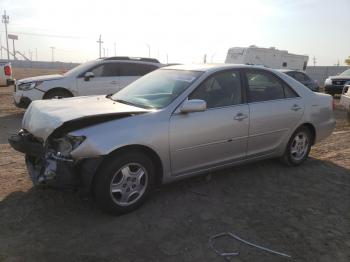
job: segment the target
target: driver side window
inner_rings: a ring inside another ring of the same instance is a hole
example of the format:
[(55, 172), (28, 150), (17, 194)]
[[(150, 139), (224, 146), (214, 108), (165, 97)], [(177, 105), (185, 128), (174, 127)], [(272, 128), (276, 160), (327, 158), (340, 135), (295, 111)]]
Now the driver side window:
[(206, 101), (207, 105), (207, 108), (212, 108), (221, 107), (239, 104), (242, 103), (240, 74), (239, 71), (226, 71), (215, 74), (207, 79), (201, 84), (190, 94), (189, 99), (200, 99)]

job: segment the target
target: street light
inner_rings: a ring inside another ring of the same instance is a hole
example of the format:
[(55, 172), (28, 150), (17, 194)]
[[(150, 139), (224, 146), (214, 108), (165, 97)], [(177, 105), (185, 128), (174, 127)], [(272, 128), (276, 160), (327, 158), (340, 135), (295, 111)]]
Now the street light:
[(148, 56), (150, 59), (151, 49), (150, 45), (146, 43), (146, 45), (148, 48)]

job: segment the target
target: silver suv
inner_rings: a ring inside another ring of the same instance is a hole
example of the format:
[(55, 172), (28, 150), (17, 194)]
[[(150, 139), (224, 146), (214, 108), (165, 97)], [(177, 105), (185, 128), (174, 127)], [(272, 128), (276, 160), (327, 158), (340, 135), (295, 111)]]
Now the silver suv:
[(123, 88), (140, 77), (162, 66), (157, 59), (149, 58), (113, 57), (109, 57), (91, 61), (80, 65), (62, 75), (50, 75), (40, 76), (23, 79), (16, 81), (14, 95), (13, 93), (14, 101), (16, 106), (26, 108), (32, 101), (36, 100), (56, 98), (63, 98), (77, 96), (99, 95), (116, 93)]

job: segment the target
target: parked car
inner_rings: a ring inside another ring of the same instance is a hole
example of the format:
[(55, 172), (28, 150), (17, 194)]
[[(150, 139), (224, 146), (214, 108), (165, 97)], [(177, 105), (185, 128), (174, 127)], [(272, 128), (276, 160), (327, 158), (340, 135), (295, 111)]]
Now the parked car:
[(347, 117), (350, 122), (350, 83), (344, 86), (342, 94), (340, 100), (340, 104), (345, 107), (345, 108), (347, 112)]
[(14, 93), (14, 101), (17, 107), (27, 108), (30, 103), (35, 100), (58, 98), (64, 98), (76, 96), (102, 95), (115, 93), (140, 77), (162, 66), (157, 59), (149, 58), (112, 57), (111, 57), (108, 57), (88, 62), (80, 65), (62, 75), (47, 75), (28, 78), (16, 81)]
[(325, 81), (325, 92), (328, 94), (333, 95), (338, 94), (342, 94), (342, 92), (343, 88), (346, 83), (350, 83), (350, 69), (347, 69), (347, 70), (336, 76), (332, 76), (328, 77)]
[(128, 212), (140, 206), (155, 186), (228, 166), (269, 158), (281, 158), (287, 165), (294, 166), (299, 165), (307, 159), (311, 146), (331, 134), (335, 125), (333, 114), (333, 100), (331, 96), (313, 92), (297, 81), (278, 71), (261, 67), (242, 65), (180, 65), (161, 68), (135, 81), (114, 95), (82, 97), (33, 102), (26, 111), (22, 124), (22, 130), (10, 137), (9, 141), (13, 148), (25, 154), (27, 168), (34, 185), (42, 184), (76, 187), (92, 193), (102, 210), (115, 214)]
[(0, 63), (0, 86), (8, 86), (13, 84), (14, 82), (12, 71), (11, 63), (9, 63), (5, 62), (7, 63)]
[(310, 78), (306, 73), (296, 70), (281, 69), (280, 71), (290, 76), (303, 84), (311, 90), (315, 92), (319, 92), (319, 86), (317, 81)]

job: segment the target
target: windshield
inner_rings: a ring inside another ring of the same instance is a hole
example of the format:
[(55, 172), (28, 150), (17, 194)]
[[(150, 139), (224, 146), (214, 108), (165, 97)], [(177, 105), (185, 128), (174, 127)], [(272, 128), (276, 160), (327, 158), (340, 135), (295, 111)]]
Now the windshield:
[(67, 76), (78, 73), (77, 74), (81, 73), (81, 71), (83, 71), (89, 67), (93, 64), (97, 62), (94, 60), (92, 61), (90, 61), (79, 65), (75, 67), (63, 74), (65, 76)]
[(111, 97), (114, 100), (122, 103), (126, 103), (145, 108), (154, 108), (158, 109), (166, 107), (196, 80), (203, 72), (192, 71), (164, 69), (162, 70), (157, 70), (148, 74), (132, 83)]
[(349, 69), (345, 71), (340, 74), (342, 76), (350, 76), (350, 69)]

